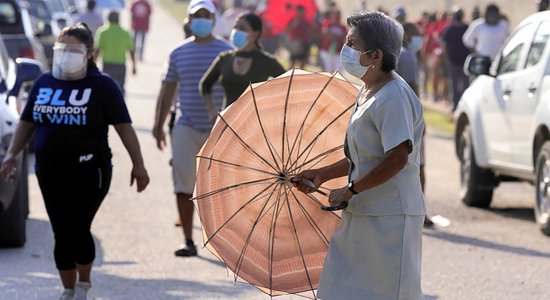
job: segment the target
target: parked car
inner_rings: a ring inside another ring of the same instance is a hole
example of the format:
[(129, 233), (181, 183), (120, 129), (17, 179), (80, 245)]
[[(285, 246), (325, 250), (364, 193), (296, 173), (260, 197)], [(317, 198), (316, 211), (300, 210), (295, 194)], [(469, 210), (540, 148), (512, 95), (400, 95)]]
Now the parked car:
[(27, 9), (31, 17), (33, 28), (35, 28), (35, 32), (42, 32), (36, 37), (42, 46), (48, 62), (48, 68), (51, 69), (53, 58), (53, 48), (56, 37), (61, 30), (58, 26), (59, 24), (54, 20), (48, 3), (44, 0), (26, 0), (21, 2), (21, 5)]
[(546, 235), (550, 235), (550, 37), (550, 11), (533, 14), (522, 21), (503, 46), (491, 65), (489, 58), (473, 55), (466, 63), (465, 67), (470, 74), (478, 76), (464, 93), (455, 112), (456, 131), (455, 136), (456, 153), (460, 161), (461, 189), (462, 200), (466, 205), (478, 207), (488, 207), (491, 202), (494, 188), (504, 181), (527, 181), (534, 184), (536, 192), (533, 198), (534, 202), (536, 219), (541, 229)]
[[(23, 106), (20, 97), (22, 89), (37, 78), (41, 73), (41, 67), (39, 62), (29, 59), (19, 59), (15, 62), (10, 58), (3, 41), (0, 36), (0, 162), (3, 160), (17, 125), (20, 112)], [(23, 246), (26, 240), (26, 220), (28, 213), (28, 182), (26, 150), (17, 157), (17, 164), (16, 173), (7, 181), (0, 180), (0, 246), (18, 247)]]
[(32, 25), (31, 17), (26, 9), (20, 6), (18, 0), (0, 0), (0, 31), (9, 54), (12, 59), (21, 58), (32, 58), (37, 60), (45, 67), (49, 66), (44, 51), (44, 49), (36, 37), (51, 33), (45, 32), (36, 32)]

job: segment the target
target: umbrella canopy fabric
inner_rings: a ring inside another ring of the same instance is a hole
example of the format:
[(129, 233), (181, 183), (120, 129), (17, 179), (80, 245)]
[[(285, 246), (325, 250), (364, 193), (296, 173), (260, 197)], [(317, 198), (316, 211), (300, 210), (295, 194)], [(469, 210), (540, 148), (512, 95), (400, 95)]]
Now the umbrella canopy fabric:
[[(343, 158), (343, 142), (357, 88), (348, 82), (334, 76), (301, 72), (297, 75), (292, 72), (250, 88), (231, 106), (221, 113), (209, 137), (197, 158), (197, 180), (195, 188), (195, 198), (207, 247), (235, 273), (235, 281), (239, 277), (272, 296), (308, 292), (314, 298), (317, 285), (327, 251), (330, 238), (340, 221), (339, 213), (322, 211), (319, 206), (328, 204), (328, 199), (319, 193), (306, 195), (296, 190), (289, 181), (294, 175), (303, 170), (325, 166)], [(325, 191), (345, 185), (345, 178), (324, 183)]]

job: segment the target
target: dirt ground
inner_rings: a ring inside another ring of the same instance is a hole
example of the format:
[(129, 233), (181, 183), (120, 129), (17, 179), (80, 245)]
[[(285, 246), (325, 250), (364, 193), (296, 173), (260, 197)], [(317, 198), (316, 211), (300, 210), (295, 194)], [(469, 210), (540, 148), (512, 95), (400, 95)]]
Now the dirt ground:
[[(455, 5), (461, 6), (465, 11), (466, 21), (470, 22), (471, 13), (474, 7), (478, 5), (482, 13), (487, 5), (491, 3), (497, 4), (500, 8), (502, 13), (510, 19), (511, 28), (515, 28), (524, 18), (537, 11), (537, 6), (535, 0), (460, 0), (456, 1), (448, 0), (366, 0), (367, 9), (376, 9), (382, 6), (386, 11), (390, 12), (400, 4), (407, 10), (408, 21), (417, 21), (423, 11), (442, 11)], [(344, 17), (348, 15), (359, 6), (361, 0), (335, 0), (341, 9)], [(328, 1), (318, 0), (319, 5), (322, 9)]]

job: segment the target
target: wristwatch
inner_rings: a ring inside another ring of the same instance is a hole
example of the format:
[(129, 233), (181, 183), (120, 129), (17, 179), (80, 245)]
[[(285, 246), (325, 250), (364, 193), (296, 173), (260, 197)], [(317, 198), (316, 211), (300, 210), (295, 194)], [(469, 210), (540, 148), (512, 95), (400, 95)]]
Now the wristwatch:
[(359, 193), (355, 191), (354, 188), (354, 182), (353, 180), (349, 182), (347, 186), (348, 190), (352, 192), (352, 194), (356, 195)]

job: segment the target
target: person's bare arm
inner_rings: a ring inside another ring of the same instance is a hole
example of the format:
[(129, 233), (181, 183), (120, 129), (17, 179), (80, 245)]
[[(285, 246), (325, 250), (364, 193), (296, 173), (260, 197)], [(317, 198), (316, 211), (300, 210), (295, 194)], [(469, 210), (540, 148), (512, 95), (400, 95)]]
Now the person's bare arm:
[(130, 55), (132, 63), (132, 73), (133, 75), (137, 74), (136, 63), (135, 56), (135, 52), (134, 50), (130, 50)]
[[(354, 185), (353, 187), (354, 191), (358, 193), (378, 186), (384, 183), (393, 177), (405, 167), (408, 161), (409, 147), (409, 141), (405, 141), (387, 152), (379, 163), (369, 172), (364, 176), (358, 180), (354, 181)], [(332, 190), (329, 196), (329, 201), (333, 206), (337, 206), (343, 202), (348, 201), (352, 198), (353, 194), (347, 186), (338, 189)]]
[(0, 168), (0, 179), (7, 180), (15, 172), (16, 162), (16, 157), (22, 150), (26, 144), (30, 139), (35, 129), (35, 125), (29, 122), (21, 120), (18, 125), (15, 133), (12, 139), (9, 147)]
[(115, 124), (114, 126), (130, 156), (133, 166), (131, 173), (131, 178), (130, 185), (132, 186), (135, 180), (137, 184), (137, 191), (140, 192), (144, 190), (147, 186), (149, 182), (149, 178), (147, 172), (145, 168), (143, 159), (138, 139), (136, 134), (133, 128), (130, 123)]
[(164, 125), (173, 103), (178, 84), (175, 82), (171, 82), (163, 81), (159, 95), (157, 100), (156, 109), (155, 120), (153, 128), (153, 135), (157, 142), (157, 147), (162, 151), (166, 145), (166, 134), (164, 129)]

